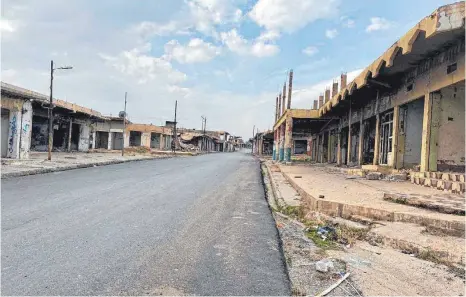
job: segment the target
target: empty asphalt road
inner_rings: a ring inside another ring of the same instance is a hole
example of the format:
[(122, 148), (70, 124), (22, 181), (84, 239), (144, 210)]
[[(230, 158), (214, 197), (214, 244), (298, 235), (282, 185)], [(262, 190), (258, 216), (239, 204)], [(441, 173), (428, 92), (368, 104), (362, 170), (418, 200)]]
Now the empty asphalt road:
[(258, 161), (246, 154), (237, 152), (215, 154), (193, 157), (144, 161), (1, 180), (2, 216), (1, 285), (2, 295), (154, 295), (159, 293), (174, 295), (186, 294), (207, 295), (287, 295), (291, 294), (274, 222), (265, 200)]

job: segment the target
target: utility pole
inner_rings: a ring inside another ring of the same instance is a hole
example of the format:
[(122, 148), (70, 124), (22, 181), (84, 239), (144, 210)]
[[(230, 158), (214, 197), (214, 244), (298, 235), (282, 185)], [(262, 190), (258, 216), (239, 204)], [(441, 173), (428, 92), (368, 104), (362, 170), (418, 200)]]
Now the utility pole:
[(68, 69), (72, 69), (72, 67), (70, 66), (61, 67), (57, 68), (54, 68), (54, 63), (52, 59), (51, 61), (50, 76), (50, 93), (49, 104), (48, 115), (49, 119), (48, 130), (48, 159), (50, 162), (51, 158), (51, 154), (53, 146), (53, 87), (54, 71), (58, 69), (66, 70)]
[(127, 92), (125, 92), (125, 101), (124, 105), (123, 120), (123, 139), (122, 152), (122, 156), (124, 156), (124, 152), (125, 146), (124, 148), (125, 143), (125, 139), (126, 121), (126, 115), (127, 97)]
[(53, 60), (51, 60), (50, 81), (50, 93), (49, 104), (48, 115), (49, 119), (48, 132), (48, 159), (50, 162), (51, 158), (51, 154), (53, 143), (53, 111), (52, 113), (53, 105), (53, 77), (54, 67)]

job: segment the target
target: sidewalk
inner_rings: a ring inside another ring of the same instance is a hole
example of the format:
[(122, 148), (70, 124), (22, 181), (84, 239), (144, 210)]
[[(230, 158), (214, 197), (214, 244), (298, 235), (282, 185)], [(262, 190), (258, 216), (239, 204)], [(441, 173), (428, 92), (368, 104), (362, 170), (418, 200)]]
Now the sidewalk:
[[(339, 243), (335, 246), (323, 250), (320, 257), (345, 262), (347, 272), (351, 273), (351, 280), (364, 296), (392, 296), (415, 295), (444, 296), (449, 295), (456, 296), (464, 291), (464, 270), (465, 238), (442, 234), (438, 235), (427, 232), (426, 227), (415, 223), (393, 221), (394, 215), (381, 220), (372, 217), (368, 218), (360, 215), (351, 215), (345, 219), (340, 216), (348, 209), (359, 210), (366, 214), (394, 213), (424, 217), (434, 216), (440, 221), (464, 221), (464, 216), (438, 213), (433, 211), (395, 203), (384, 200), (383, 193), (386, 189), (414, 193), (418, 186), (405, 182), (375, 181), (352, 177), (348, 179), (342, 173), (329, 173), (326, 167), (313, 168), (308, 166), (284, 166), (262, 159), (272, 189), (266, 193), (274, 193), (275, 200), (283, 202), (282, 209), (286, 210), (290, 206), (301, 205), (297, 219), (305, 224), (300, 233), (296, 232), (296, 237), (304, 236), (308, 230), (316, 228), (315, 225), (337, 226), (345, 230), (361, 230), (365, 235), (349, 244)], [(299, 260), (299, 264), (306, 262), (308, 268), (304, 274), (296, 264), (288, 267), (292, 284), (310, 294), (303, 277), (314, 280), (309, 274), (313, 273), (316, 253), (311, 253), (304, 243), (291, 244), (282, 230), (288, 228), (286, 223), (279, 220), (277, 225), (284, 244), (285, 256), (292, 258), (292, 263)], [(336, 289), (335, 294), (348, 295), (348, 288)], [(305, 257), (291, 257), (294, 253)], [(421, 193), (426, 189), (420, 188)]]
[(311, 209), (333, 216), (338, 216), (349, 219), (354, 216), (360, 216), (374, 220), (413, 223), (441, 230), (457, 236), (464, 236), (465, 226), (465, 217), (460, 215), (446, 214), (431, 210), (394, 202), (383, 198), (388, 194), (399, 193), (406, 195), (428, 197), (435, 197), (437, 204), (448, 206), (453, 199), (464, 208), (465, 201), (464, 196), (443, 193), (435, 189), (423, 187), (406, 182), (394, 182), (382, 180), (369, 180), (352, 176), (351, 179), (341, 173), (330, 172), (323, 166), (295, 166), (277, 165), (283, 175), (288, 181), (307, 201)]
[[(31, 152), (29, 159), (18, 160), (16, 159), (1, 159), (1, 178), (30, 175), (81, 168), (114, 164), (132, 161), (174, 157), (172, 154), (153, 154), (149, 153), (143, 154), (138, 154), (134, 152), (125, 152), (125, 156), (121, 156), (121, 151), (108, 151), (102, 152), (96, 151), (87, 153), (79, 152), (63, 153), (65, 152), (53, 152), (51, 161), (47, 161), (47, 152)], [(188, 155), (176, 153), (177, 156)]]

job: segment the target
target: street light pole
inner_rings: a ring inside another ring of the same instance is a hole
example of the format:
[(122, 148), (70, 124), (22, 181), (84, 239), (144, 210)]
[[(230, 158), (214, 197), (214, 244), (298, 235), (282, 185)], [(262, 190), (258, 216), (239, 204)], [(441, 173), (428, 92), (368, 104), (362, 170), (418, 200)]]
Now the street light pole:
[(48, 159), (50, 162), (51, 158), (51, 154), (53, 143), (53, 115), (52, 111), (53, 105), (53, 79), (54, 67), (53, 60), (51, 60), (50, 79), (50, 93), (49, 104), (48, 115), (49, 119), (48, 132)]
[(125, 142), (124, 144), (125, 140), (126, 120), (126, 114), (127, 98), (127, 92), (125, 92), (125, 100), (123, 116), (123, 139), (122, 152), (122, 156), (124, 156), (124, 152), (125, 146), (124, 148)]
[(49, 162), (51, 159), (51, 155), (53, 144), (53, 85), (54, 71), (58, 69), (64, 69), (62, 70), (72, 69), (72, 67), (70, 66), (55, 68), (54, 67), (54, 63), (52, 59), (51, 61), (50, 76), (50, 93), (49, 104), (48, 115), (49, 119), (48, 132), (48, 158)]

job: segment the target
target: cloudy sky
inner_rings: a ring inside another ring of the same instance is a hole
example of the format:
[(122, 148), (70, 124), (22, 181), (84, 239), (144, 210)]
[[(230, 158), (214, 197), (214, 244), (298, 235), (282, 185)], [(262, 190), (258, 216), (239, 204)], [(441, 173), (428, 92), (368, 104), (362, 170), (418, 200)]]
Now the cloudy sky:
[(253, 124), (261, 130), (272, 128), (275, 109), (275, 97), (283, 85), (289, 69), (294, 69), (294, 90), (291, 108), (310, 108), (314, 99), (343, 71), (348, 72), (350, 80), (421, 19), (439, 6), (453, 2), (438, 0), (363, 0), (357, 1), (325, 0), (63, 0), (2, 0), (1, 25), (1, 80), (48, 95), (50, 62), (52, 58), (58, 66), (72, 65), (75, 69), (57, 72), (54, 87), (56, 97), (109, 114), (116, 115), (123, 109), (125, 91), (128, 91), (128, 115), (133, 122), (160, 124), (173, 118), (174, 102), (178, 99), (180, 127), (200, 128), (202, 115), (207, 116), (207, 129), (222, 130), (247, 138), (251, 137)]

